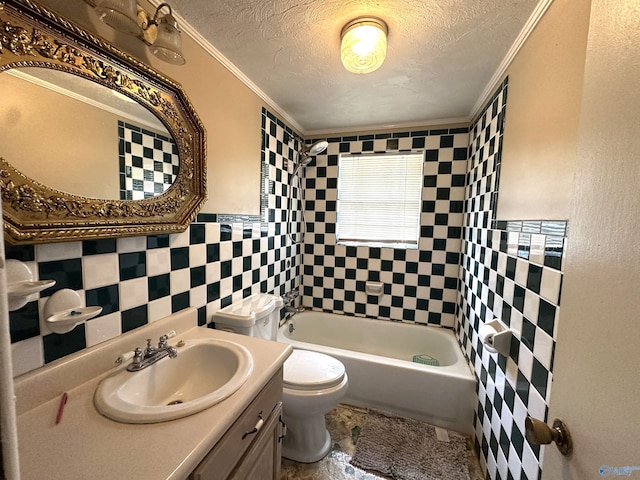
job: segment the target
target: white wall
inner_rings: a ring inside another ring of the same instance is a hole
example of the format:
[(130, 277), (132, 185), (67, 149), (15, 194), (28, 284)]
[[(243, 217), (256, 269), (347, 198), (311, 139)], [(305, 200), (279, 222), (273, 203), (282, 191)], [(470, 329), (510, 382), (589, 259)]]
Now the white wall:
[[(151, 55), (147, 47), (139, 39), (119, 33), (100, 22), (87, 3), (82, 0), (41, 0), (40, 2), (158, 70), (181, 84), (207, 130), (207, 181), (208, 199), (201, 211), (209, 213), (260, 214), (260, 159), (261, 146), (260, 129), (261, 109), (265, 103), (245, 85), (192, 39), (183, 33), (183, 48), (187, 63), (182, 66), (168, 64)], [(148, 3), (142, 3), (148, 11), (152, 11)]]
[(554, 447), (546, 447), (542, 479), (557, 480), (602, 478), (598, 470), (603, 464), (613, 467), (640, 466), (640, 349), (638, 345), (640, 338), (638, 275), (640, 271), (640, 134), (640, 63), (638, 53), (640, 42), (640, 3), (636, 0), (593, 0), (587, 50), (577, 149), (575, 190), (569, 223), (570, 235), (565, 275), (554, 379), (549, 418), (559, 417), (566, 421), (574, 437), (575, 451), (572, 458), (562, 458)]
[(509, 87), (500, 178), (497, 218), (503, 220), (539, 219), (544, 220), (564, 220), (568, 218), (572, 193), (578, 117), (581, 97), (585, 50), (589, 18), (589, 0), (554, 0), (547, 11), (505, 72), (509, 77)]

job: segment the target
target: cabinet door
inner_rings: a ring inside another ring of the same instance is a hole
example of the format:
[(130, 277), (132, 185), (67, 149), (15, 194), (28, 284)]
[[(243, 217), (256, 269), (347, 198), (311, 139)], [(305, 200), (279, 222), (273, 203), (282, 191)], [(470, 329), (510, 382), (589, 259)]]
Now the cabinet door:
[(282, 410), (282, 403), (280, 402), (273, 411), (261, 430), (258, 437), (230, 477), (229, 480), (280, 480), (282, 428), (281, 416)]
[[(188, 478), (192, 480), (219, 480), (228, 478), (245, 457), (270, 424), (273, 414), (281, 404), (283, 387), (282, 382), (282, 372), (279, 371), (248, 407), (222, 438), (205, 457)], [(259, 431), (255, 433), (249, 434), (257, 425), (260, 418), (264, 418)], [(252, 477), (248, 477), (241, 480), (248, 480)], [(276, 421), (280, 420), (277, 414)]]

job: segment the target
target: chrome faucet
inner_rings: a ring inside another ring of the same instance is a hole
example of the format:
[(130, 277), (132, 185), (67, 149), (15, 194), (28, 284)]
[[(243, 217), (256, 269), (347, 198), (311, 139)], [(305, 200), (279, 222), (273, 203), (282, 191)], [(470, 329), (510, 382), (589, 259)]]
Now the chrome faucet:
[(284, 308), (284, 312), (287, 313), (298, 313), (304, 310), (304, 307), (295, 307), (292, 305), (287, 305), (285, 304)]
[(143, 369), (155, 363), (161, 359), (167, 356), (170, 358), (177, 358), (178, 352), (175, 347), (168, 345), (168, 335), (162, 335), (159, 339), (158, 347), (151, 347), (151, 339), (147, 339), (147, 345), (145, 349), (137, 348), (134, 351), (134, 356), (131, 364), (127, 366), (127, 370), (131, 372), (135, 372)]
[(301, 307), (295, 307), (294, 304), (299, 294), (298, 290), (294, 289), (284, 294), (283, 297), (284, 310), (285, 314), (291, 313), (293, 314), (298, 313), (304, 310), (304, 307), (300, 306)]
[(295, 300), (299, 295), (299, 291), (296, 289), (286, 292), (283, 296), (283, 300), (285, 304), (286, 305), (290, 304), (295, 301)]

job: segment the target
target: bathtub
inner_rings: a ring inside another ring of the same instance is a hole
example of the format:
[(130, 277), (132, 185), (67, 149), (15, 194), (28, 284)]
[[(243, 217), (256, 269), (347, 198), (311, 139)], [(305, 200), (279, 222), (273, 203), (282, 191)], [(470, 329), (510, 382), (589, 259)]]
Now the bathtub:
[[(378, 409), (425, 421), (434, 425), (472, 435), (473, 410), (476, 400), (475, 379), (452, 331), (447, 329), (311, 311), (298, 313), (279, 328), (277, 339), (294, 347), (324, 353), (340, 360), (345, 366), (349, 381), (349, 390), (342, 403)], [(436, 366), (413, 362), (414, 355), (428, 355), (427, 360), (432, 363), (435, 358), (440, 365)]]

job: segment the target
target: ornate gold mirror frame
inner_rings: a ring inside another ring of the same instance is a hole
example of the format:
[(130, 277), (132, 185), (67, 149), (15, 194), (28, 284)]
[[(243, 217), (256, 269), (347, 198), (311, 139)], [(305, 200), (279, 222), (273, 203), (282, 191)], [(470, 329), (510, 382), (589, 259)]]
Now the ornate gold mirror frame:
[[(175, 182), (161, 195), (143, 200), (105, 200), (77, 196), (53, 189), (26, 176), (11, 165), (11, 159), (3, 159), (0, 144), (0, 183), (4, 219), (5, 239), (12, 244), (27, 244), (127, 236), (134, 236), (181, 232), (188, 227), (206, 198), (206, 137), (205, 130), (193, 107), (179, 84), (62, 17), (30, 0), (0, 0), (0, 73), (13, 68), (35, 66), (59, 70), (91, 80), (128, 96), (155, 114), (164, 124), (176, 142), (180, 161), (180, 168)], [(38, 132), (33, 132), (34, 141), (38, 141)]]

